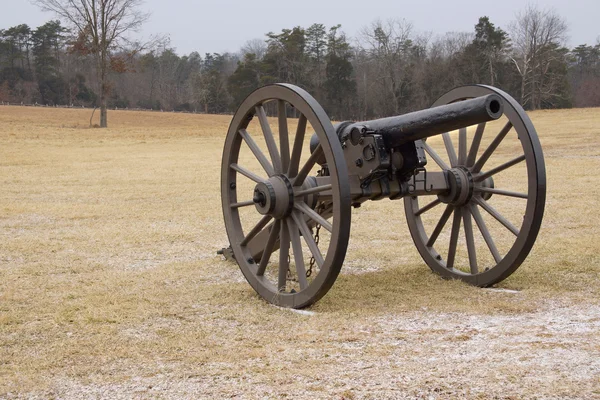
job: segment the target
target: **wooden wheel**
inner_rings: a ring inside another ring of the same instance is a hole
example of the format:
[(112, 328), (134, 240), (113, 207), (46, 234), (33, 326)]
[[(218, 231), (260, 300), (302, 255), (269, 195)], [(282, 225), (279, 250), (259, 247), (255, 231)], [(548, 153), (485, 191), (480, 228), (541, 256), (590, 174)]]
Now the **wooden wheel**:
[[(348, 245), (350, 226), (350, 190), (346, 165), (339, 140), (329, 119), (323, 109), (307, 92), (293, 85), (277, 84), (263, 87), (250, 94), (240, 106), (233, 118), (225, 141), (221, 173), (222, 206), (227, 234), (236, 260), (249, 283), (267, 301), (280, 306), (298, 308), (306, 307), (321, 298), (332, 286), (340, 271)], [(310, 137), (315, 131), (320, 143), (314, 151), (310, 151)], [(277, 130), (272, 130), (267, 114), (277, 115)]]
[[(460, 279), (476, 286), (486, 287), (505, 279), (519, 267), (531, 250), (540, 228), (544, 210), (546, 191), (545, 167), (541, 147), (535, 130), (529, 118), (519, 104), (509, 95), (498, 89), (485, 86), (468, 86), (455, 89), (440, 98), (433, 106), (437, 106), (493, 93), (500, 95), (504, 100), (504, 115), (501, 120), (452, 133), (446, 133), (439, 137), (433, 137), (425, 142), (425, 149), (434, 165), (448, 173), (452, 190), (448, 195), (435, 197), (405, 197), (405, 211), (410, 232), (420, 254), (431, 269), (444, 277)], [(472, 138), (469, 146), (468, 138), (471, 134)]]

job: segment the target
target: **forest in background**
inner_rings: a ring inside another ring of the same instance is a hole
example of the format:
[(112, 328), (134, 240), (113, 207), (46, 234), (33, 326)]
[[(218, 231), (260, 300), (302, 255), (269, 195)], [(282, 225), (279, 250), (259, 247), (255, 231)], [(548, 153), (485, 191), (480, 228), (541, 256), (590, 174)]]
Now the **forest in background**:
[[(273, 82), (289, 82), (303, 87), (318, 100), (333, 119), (365, 119), (398, 114), (428, 107), (441, 95), (457, 86), (475, 83), (490, 84), (505, 90), (530, 110), (539, 109), (600, 106), (600, 41), (592, 45), (582, 44), (570, 49), (565, 46), (569, 26), (554, 11), (528, 7), (517, 14), (506, 30), (496, 25), (487, 17), (481, 17), (470, 31), (434, 35), (416, 31), (409, 22), (399, 19), (376, 21), (366, 26), (353, 38), (348, 37), (339, 25), (328, 28), (322, 24), (284, 29), (278, 33), (268, 32), (264, 39), (249, 39), (237, 53), (188, 54), (180, 56), (167, 40), (159, 40), (141, 49), (120, 49), (110, 54), (109, 91), (108, 107), (215, 113), (232, 113), (247, 94), (256, 88)], [(40, 27), (32, 28), (24, 24), (0, 30), (0, 102), (94, 107), (99, 105), (99, 83), (97, 65), (76, 34), (57, 21), (50, 21)]]

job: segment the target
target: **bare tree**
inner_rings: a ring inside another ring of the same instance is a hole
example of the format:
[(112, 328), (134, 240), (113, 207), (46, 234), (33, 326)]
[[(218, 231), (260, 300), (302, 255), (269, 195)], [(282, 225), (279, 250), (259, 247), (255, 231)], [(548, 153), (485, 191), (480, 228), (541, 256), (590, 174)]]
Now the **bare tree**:
[(524, 10), (516, 15), (516, 20), (510, 25), (510, 32), (513, 48), (512, 60), (521, 78), (521, 103), (533, 109), (541, 108), (542, 101), (557, 94), (557, 77), (552, 75), (551, 66), (563, 56), (562, 51), (556, 51), (563, 47), (566, 40), (566, 35), (568, 28), (566, 22), (552, 9), (541, 9), (533, 5), (528, 5)]
[(142, 12), (138, 8), (143, 0), (32, 0), (43, 10), (53, 12), (66, 22), (74, 26), (78, 38), (76, 45), (79, 50), (93, 56), (95, 60), (100, 88), (100, 127), (107, 127), (107, 101), (110, 88), (108, 76), (112, 61), (111, 54), (127, 42), (126, 36), (128, 32), (137, 30), (150, 15)]
[(436, 39), (436, 45), (440, 47), (441, 55), (442, 57), (447, 59), (459, 54), (464, 51), (467, 46), (473, 42), (474, 36), (473, 32), (449, 32)]
[(404, 87), (408, 83), (409, 75), (407, 69), (407, 62), (413, 42), (412, 25), (404, 20), (391, 19), (384, 22), (377, 20), (369, 26), (362, 29), (358, 40), (360, 48), (370, 55), (370, 59), (374, 62), (374, 70), (380, 93), (388, 92), (388, 98), (384, 100), (393, 107), (385, 112), (387, 114), (398, 114), (401, 110), (401, 102), (404, 95)]
[(267, 51), (267, 45), (264, 39), (255, 38), (255, 39), (248, 40), (242, 45), (241, 50), (242, 57), (247, 54), (251, 53), (255, 55), (257, 60), (262, 60)]

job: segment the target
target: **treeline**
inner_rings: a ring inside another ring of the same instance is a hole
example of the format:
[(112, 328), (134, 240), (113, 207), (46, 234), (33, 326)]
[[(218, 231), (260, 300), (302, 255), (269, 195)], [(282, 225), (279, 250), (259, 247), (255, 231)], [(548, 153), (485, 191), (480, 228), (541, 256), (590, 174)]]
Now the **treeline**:
[[(415, 32), (410, 24), (401, 20), (377, 21), (366, 27), (352, 40), (343, 33), (340, 25), (328, 28), (321, 24), (314, 24), (307, 28), (297, 27), (267, 34), (265, 40), (251, 39), (236, 53), (179, 55), (164, 42), (142, 51), (116, 52), (110, 55), (110, 108), (140, 108), (213, 113), (231, 113), (251, 90), (269, 83), (290, 82), (303, 87), (316, 97), (333, 119), (364, 119), (401, 113), (427, 107), (440, 95), (457, 86), (473, 83), (491, 84), (509, 92), (528, 109), (600, 106), (600, 44), (578, 46), (570, 50), (564, 46), (567, 27), (563, 19), (551, 11), (530, 7), (517, 14), (515, 21), (505, 30), (494, 25), (488, 17), (481, 17), (472, 32), (451, 33), (435, 37)], [(0, 101), (47, 104), (52, 105), (97, 106), (99, 89), (96, 64), (86, 51), (78, 46), (77, 34), (68, 30), (57, 21), (51, 21), (35, 29), (22, 25), (0, 31)]]
[(86, 85), (86, 76), (89, 76), (89, 66), (84, 57), (75, 56), (68, 45), (70, 34), (58, 21), (51, 21), (34, 30), (24, 24), (0, 31), (0, 101), (13, 102), (36, 103), (52, 105), (61, 104), (95, 105), (98, 101), (95, 91)]

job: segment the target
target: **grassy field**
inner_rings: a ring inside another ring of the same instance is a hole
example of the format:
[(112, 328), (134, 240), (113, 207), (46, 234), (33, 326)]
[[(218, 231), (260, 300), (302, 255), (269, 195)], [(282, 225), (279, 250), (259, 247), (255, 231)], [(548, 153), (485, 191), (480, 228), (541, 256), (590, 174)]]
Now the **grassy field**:
[(219, 190), (221, 149), (230, 117), (117, 111), (109, 112), (109, 130), (88, 129), (89, 110), (76, 110), (0, 107), (0, 398), (322, 398), (345, 399), (376, 398), (459, 398), (480, 399), (563, 398), (600, 399), (600, 200), (600, 108), (531, 113), (545, 151), (548, 179), (548, 197), (544, 222), (535, 248), (519, 270), (495, 289), (480, 289), (441, 279), (430, 272), (416, 251), (406, 225), (402, 202), (384, 201), (366, 204), (353, 214), (353, 231), (344, 269), (330, 293), (304, 314), (277, 308), (261, 300), (245, 281), (237, 266), (214, 254), (228, 242), (223, 226)]

